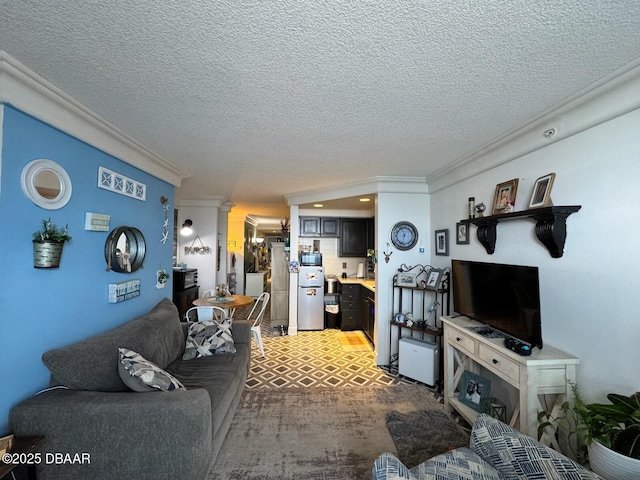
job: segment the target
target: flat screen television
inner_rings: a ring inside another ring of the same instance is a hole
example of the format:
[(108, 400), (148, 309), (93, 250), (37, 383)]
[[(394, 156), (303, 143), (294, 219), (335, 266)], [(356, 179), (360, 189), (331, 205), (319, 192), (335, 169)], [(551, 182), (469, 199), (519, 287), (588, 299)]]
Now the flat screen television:
[(453, 307), (455, 312), (473, 319), (525, 343), (542, 348), (541, 321), (538, 267), (488, 263), (462, 260), (452, 260), (452, 281)]

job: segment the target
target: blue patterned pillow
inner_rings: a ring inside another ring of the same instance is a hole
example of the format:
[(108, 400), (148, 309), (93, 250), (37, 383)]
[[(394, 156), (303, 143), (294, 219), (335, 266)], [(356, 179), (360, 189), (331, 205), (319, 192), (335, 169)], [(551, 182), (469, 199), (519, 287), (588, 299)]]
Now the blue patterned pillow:
[(444, 453), (427, 460), (409, 470), (397, 457), (390, 453), (384, 453), (375, 460), (372, 475), (372, 480), (420, 480), (424, 479), (451, 480), (504, 480), (499, 472), (470, 449), (465, 447), (461, 447)]
[(587, 470), (560, 453), (544, 445), (532, 438), (485, 414), (480, 414), (474, 423), (471, 435), (471, 447), (479, 455), (490, 463), (506, 478), (527, 480), (538, 479), (603, 480), (596, 474)]
[(138, 392), (159, 391), (186, 390), (183, 384), (176, 378), (153, 363), (147, 360), (139, 354), (132, 350), (124, 348), (119, 348), (120, 361), (118, 367), (118, 372), (121, 378), (126, 385), (133, 390)]
[(236, 351), (231, 330), (231, 323), (226, 321), (219, 323), (212, 321), (199, 322), (191, 323), (188, 330), (185, 349), (183, 356), (183, 360), (190, 360), (195, 358), (208, 356), (223, 353), (235, 353)]

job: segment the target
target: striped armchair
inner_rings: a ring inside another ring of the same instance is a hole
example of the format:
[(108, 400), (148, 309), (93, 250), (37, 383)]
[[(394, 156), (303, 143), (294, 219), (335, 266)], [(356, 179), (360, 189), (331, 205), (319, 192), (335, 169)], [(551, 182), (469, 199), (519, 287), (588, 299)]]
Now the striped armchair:
[(407, 469), (400, 460), (390, 453), (385, 453), (379, 456), (374, 463), (372, 474), (373, 480), (398, 480), (402, 479), (417, 480), (532, 480), (552, 479), (557, 480), (604, 480), (599, 476), (552, 449), (543, 445), (532, 438), (485, 414), (480, 414), (474, 423), (471, 434), (470, 448), (459, 448), (431, 458), (411, 469)]

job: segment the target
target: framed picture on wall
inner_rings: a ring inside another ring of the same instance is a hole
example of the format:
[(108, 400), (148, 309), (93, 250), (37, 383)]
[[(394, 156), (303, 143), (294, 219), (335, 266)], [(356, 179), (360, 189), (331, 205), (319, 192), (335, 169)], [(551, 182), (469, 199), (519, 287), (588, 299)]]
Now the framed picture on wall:
[(489, 397), (491, 386), (491, 381), (472, 372), (465, 370), (458, 386), (459, 390), (459, 401), (477, 411), (481, 412), (481, 400)]
[(435, 230), (435, 254), (440, 255), (449, 256), (448, 241), (448, 234), (449, 230), (447, 229)]
[(506, 182), (501, 183), (496, 186), (492, 215), (511, 212), (515, 206), (516, 197), (519, 179), (515, 178)]
[(465, 223), (460, 222), (456, 224), (456, 244), (469, 244), (469, 225)]
[(550, 173), (537, 179), (534, 185), (529, 207), (530, 208), (535, 208), (547, 206), (551, 204), (551, 201), (550, 197), (551, 191), (555, 177), (555, 173)]

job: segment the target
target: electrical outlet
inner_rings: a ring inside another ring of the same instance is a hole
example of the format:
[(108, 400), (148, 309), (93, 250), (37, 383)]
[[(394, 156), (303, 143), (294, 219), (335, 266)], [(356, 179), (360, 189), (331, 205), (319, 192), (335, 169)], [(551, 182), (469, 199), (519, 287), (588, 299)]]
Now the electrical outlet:
[(345, 269), (347, 268), (347, 263), (345, 262), (342, 263), (342, 268)]

